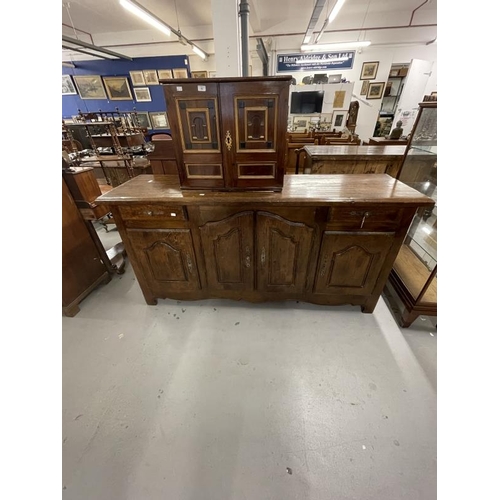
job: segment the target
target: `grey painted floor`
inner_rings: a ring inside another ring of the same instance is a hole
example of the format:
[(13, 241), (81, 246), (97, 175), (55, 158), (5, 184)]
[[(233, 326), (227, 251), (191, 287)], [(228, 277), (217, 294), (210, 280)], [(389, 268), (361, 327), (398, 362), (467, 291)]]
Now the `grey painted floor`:
[[(146, 305), (129, 263), (124, 274), (97, 289), (81, 303), (81, 310), (75, 318), (62, 318), (63, 412), (62, 446), (63, 460), (63, 499), (108, 500), (286, 500), (290, 499), (335, 500), (431, 500), (436, 498), (436, 362), (437, 334), (434, 318), (420, 318), (408, 329), (400, 329), (383, 297), (372, 315), (362, 314), (357, 307), (326, 307), (294, 302), (256, 305), (220, 300), (197, 302), (160, 301), (156, 307)], [(107, 246), (117, 237), (116, 231), (98, 231)]]

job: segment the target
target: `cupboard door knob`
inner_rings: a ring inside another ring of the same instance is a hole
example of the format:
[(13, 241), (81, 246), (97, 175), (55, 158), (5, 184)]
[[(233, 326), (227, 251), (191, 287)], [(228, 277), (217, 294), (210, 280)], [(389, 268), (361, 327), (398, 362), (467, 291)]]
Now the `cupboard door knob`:
[(230, 151), (232, 146), (232, 139), (230, 131), (228, 130), (226, 133), (225, 139), (225, 143), (228, 151)]
[(245, 266), (246, 268), (250, 268), (251, 263), (250, 254), (250, 248), (247, 246), (245, 250), (246, 250)]
[(365, 212), (363, 216), (363, 218), (361, 222), (360, 228), (363, 228), (365, 221), (365, 220), (370, 214), (369, 212)]
[(261, 263), (264, 265), (266, 258), (266, 254), (265, 247), (262, 247), (261, 254)]

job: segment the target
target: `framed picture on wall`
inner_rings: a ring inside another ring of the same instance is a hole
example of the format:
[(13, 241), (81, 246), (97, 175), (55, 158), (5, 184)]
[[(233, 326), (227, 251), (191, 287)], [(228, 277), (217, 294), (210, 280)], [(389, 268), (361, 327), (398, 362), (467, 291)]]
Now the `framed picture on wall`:
[(100, 76), (98, 75), (74, 75), (74, 80), (78, 90), (81, 99), (107, 99), (107, 95)]
[(141, 88), (136, 87), (138, 88), (134, 88), (134, 92), (136, 101), (139, 102), (148, 102), (152, 101), (150, 92), (149, 88), (145, 87)]
[(188, 78), (188, 72), (186, 68), (177, 68), (172, 70), (173, 74), (173, 78)]
[(310, 122), (310, 116), (294, 116), (293, 119), (293, 125), (292, 127), (294, 132), (305, 132), (309, 130)]
[(333, 114), (332, 124), (333, 128), (342, 130), (345, 126), (347, 111), (335, 111)]
[(385, 83), (386, 82), (371, 82), (369, 85), (366, 97), (368, 99), (378, 99), (382, 97), (384, 89)]
[(74, 84), (72, 80), (70, 75), (62, 75), (62, 95), (72, 95), (77, 94), (77, 92)]
[(154, 129), (168, 129), (170, 128), (167, 115), (166, 112), (151, 112), (149, 113), (150, 117), (153, 130)]
[(147, 85), (159, 85), (159, 81), (157, 71), (155, 70), (143, 70), (143, 74), (146, 86)]
[(208, 72), (206, 71), (191, 71), (191, 74), (192, 78), (208, 78)]
[(142, 71), (129, 71), (133, 87), (134, 86), (142, 86), (146, 85), (145, 79)]
[(159, 70), (157, 71), (158, 75), (158, 79), (161, 80), (171, 79), (173, 78), (171, 69), (162, 69), (164, 70)]
[(139, 127), (144, 128), (151, 129), (153, 128), (150, 119), (148, 112), (135, 112), (135, 117)]
[(132, 100), (132, 96), (127, 77), (123, 76), (124, 77), (103, 77), (104, 84), (106, 88), (107, 93), (110, 100)]
[(375, 79), (378, 70), (379, 62), (364, 62), (362, 66), (361, 74), (360, 76), (360, 80), (368, 80)]
[(364, 81), (362, 84), (362, 89), (361, 87), (360, 95), (366, 95), (368, 90), (369, 82), (370, 81)]

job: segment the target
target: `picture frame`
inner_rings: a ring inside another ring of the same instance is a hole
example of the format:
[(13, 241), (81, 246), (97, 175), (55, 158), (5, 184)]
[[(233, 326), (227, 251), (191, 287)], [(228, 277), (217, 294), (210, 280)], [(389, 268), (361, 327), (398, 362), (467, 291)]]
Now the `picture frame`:
[(360, 80), (370, 80), (375, 79), (377, 74), (379, 63), (378, 61), (375, 62), (373, 61), (369, 62), (365, 62), (363, 63), (360, 77)]
[(138, 71), (129, 71), (130, 76), (131, 80), (133, 86), (142, 86), (146, 85), (146, 83), (143, 72), (140, 70), (136, 70)]
[(73, 95), (77, 94), (77, 91), (75, 85), (72, 80), (70, 75), (62, 75), (62, 95)]
[(214, 71), (210, 71), (208, 77), (211, 78), (215, 78), (216, 76), (216, 72)]
[(298, 115), (293, 117), (293, 123), (292, 128), (294, 132), (306, 132), (309, 130), (310, 122), (310, 116)]
[(147, 85), (159, 85), (159, 80), (158, 75), (156, 70), (142, 70), (146, 86)]
[(348, 112), (344, 110), (345, 111), (334, 111), (332, 119), (332, 127), (337, 130), (341, 130), (345, 129), (346, 119)]
[(102, 80), (100, 75), (73, 75), (73, 79), (74, 81), (81, 99), (108, 99)]
[(166, 112), (149, 112), (149, 114), (153, 130), (154, 129), (170, 129), (170, 127), (168, 117)]
[(148, 112), (136, 112), (135, 114), (135, 118), (136, 122), (138, 122), (139, 127), (143, 128), (147, 128), (149, 130), (153, 129), (149, 114)]
[(176, 68), (172, 70), (173, 76), (174, 79), (179, 78), (188, 78), (188, 72), (186, 68)]
[(389, 76), (391, 77), (395, 77), (399, 76), (399, 69), (391, 69), (390, 72)]
[(104, 86), (105, 86), (108, 97), (111, 100), (131, 100), (133, 99), (129, 84), (128, 83), (128, 78), (125, 76), (121, 76), (117, 77), (103, 77)]
[(366, 96), (368, 90), (369, 82), (370, 81), (363, 81), (360, 93), (360, 95), (364, 95)]
[(151, 95), (150, 91), (148, 87), (135, 87), (134, 90), (135, 98), (136, 102), (148, 102), (152, 101)]
[(385, 84), (385, 82), (371, 82), (368, 87), (366, 98), (367, 99), (378, 99), (382, 98), (384, 90)]
[(191, 71), (191, 77), (194, 78), (208, 78), (208, 71)]
[(161, 70), (157, 70), (158, 75), (158, 79), (161, 80), (171, 79), (173, 78), (172, 71), (171, 69), (163, 69)]

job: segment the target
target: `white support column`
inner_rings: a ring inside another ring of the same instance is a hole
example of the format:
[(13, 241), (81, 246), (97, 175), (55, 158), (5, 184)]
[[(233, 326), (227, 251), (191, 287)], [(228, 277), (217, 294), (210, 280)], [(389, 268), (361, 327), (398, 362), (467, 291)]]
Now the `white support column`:
[(239, 0), (211, 0), (212, 12), (215, 56), (216, 72), (216, 77), (242, 76), (241, 53), (241, 41), (240, 22), (238, 14)]

